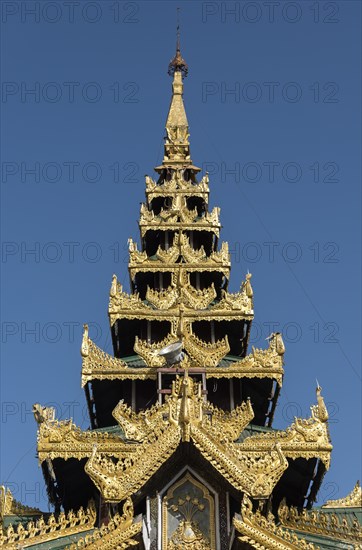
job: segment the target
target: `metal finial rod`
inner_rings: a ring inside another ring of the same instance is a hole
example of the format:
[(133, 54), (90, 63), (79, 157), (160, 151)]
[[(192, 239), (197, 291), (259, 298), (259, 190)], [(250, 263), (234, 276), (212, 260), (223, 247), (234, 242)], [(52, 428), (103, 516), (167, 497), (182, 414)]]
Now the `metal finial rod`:
[(177, 7), (177, 32), (176, 51), (180, 51), (180, 7)]
[(181, 72), (182, 78), (186, 77), (188, 72), (188, 68), (187, 64), (181, 55), (180, 46), (180, 8), (178, 7), (176, 12), (177, 16), (176, 39), (176, 55), (171, 61), (168, 68), (168, 75), (174, 76), (175, 72)]

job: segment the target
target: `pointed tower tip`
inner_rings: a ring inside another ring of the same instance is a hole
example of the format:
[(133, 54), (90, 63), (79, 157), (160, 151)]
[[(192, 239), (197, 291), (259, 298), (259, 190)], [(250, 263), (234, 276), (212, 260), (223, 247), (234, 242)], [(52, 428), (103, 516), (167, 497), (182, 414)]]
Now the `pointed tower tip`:
[(177, 28), (176, 37), (177, 35), (176, 42), (176, 53), (174, 57), (170, 62), (168, 68), (168, 73), (170, 76), (174, 76), (175, 72), (181, 72), (182, 78), (186, 77), (188, 73), (188, 66), (186, 62), (183, 58), (181, 54), (180, 47), (180, 27), (179, 18), (180, 8), (177, 8)]

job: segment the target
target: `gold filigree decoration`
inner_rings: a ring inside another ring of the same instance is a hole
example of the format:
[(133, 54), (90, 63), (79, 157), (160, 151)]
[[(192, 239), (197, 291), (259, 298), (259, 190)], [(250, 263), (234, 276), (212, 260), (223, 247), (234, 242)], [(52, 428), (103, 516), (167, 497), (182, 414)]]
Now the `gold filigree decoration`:
[(250, 281), (251, 274), (249, 273), (245, 282), (242, 283), (239, 293), (229, 293), (222, 289), (222, 299), (212, 307), (212, 311), (242, 311), (249, 314), (253, 314), (253, 293)]
[(122, 452), (127, 454), (132, 452), (133, 446), (125, 443), (119, 436), (105, 432), (89, 431), (83, 431), (70, 420), (60, 421), (56, 420), (41, 422), (38, 427), (37, 444), (37, 448), (39, 463), (49, 459), (61, 458), (65, 460), (72, 458), (80, 459), (89, 457), (95, 444), (104, 452)]
[(282, 338), (279, 333), (274, 333), (269, 338), (269, 347), (265, 350), (252, 348), (252, 353), (239, 361), (234, 362), (225, 367), (218, 367), (212, 370), (208, 369), (206, 373), (207, 377), (222, 378), (262, 378), (274, 378), (281, 387), (284, 373), (283, 364), (283, 358), (285, 350)]
[(224, 411), (216, 407), (207, 401), (203, 408), (205, 416), (205, 424), (207, 421), (207, 431), (215, 437), (220, 439), (220, 442), (236, 441), (240, 436), (242, 432), (246, 427), (254, 418), (254, 412), (249, 397), (247, 400), (230, 412)]
[(248, 494), (254, 498), (267, 498), (271, 493), (275, 485), (279, 480), (284, 472), (288, 467), (288, 462), (281, 450), (280, 445), (276, 444), (273, 449), (256, 454), (246, 452), (242, 453), (238, 452), (238, 444), (233, 444), (224, 441), (223, 446), (206, 432), (194, 426), (192, 432), (192, 439), (194, 444), (205, 458), (212, 463), (235, 488)]
[(203, 259), (207, 257), (203, 245), (198, 249), (194, 249), (191, 245), (188, 236), (180, 231), (177, 231), (174, 236), (172, 245), (167, 251), (162, 249), (159, 247), (156, 254), (159, 259), (164, 262), (170, 263), (170, 258), (172, 258), (172, 262), (174, 262), (181, 256), (183, 260), (189, 263), (194, 263)]
[(191, 284), (190, 279), (190, 274), (185, 271), (187, 270), (180, 270), (177, 274), (173, 273), (171, 277), (172, 286), (177, 289), (178, 295), (178, 304), (182, 303), (188, 308), (199, 310), (206, 309), (217, 296), (213, 282), (209, 287), (202, 290), (194, 288)]
[(82, 361), (82, 377), (81, 375), (82, 388), (89, 381), (96, 378), (101, 379), (107, 379), (107, 372), (112, 371), (112, 373), (126, 374), (128, 370), (131, 370), (123, 360), (116, 358), (108, 354), (101, 349), (89, 338), (87, 325), (84, 325), (84, 330), (81, 349)]
[[(187, 471), (185, 475), (174, 484), (169, 489), (162, 501), (162, 533), (163, 547), (167, 550), (171, 549), (173, 550), (186, 548), (204, 550), (214, 550), (216, 546), (215, 515), (214, 499), (208, 490), (201, 482), (197, 480)], [(208, 511), (209, 523), (208, 534), (202, 532), (198, 525), (195, 517)], [(168, 517), (169, 511), (176, 513), (181, 521), (176, 529), (170, 538)], [(189, 487), (189, 492), (194, 493), (193, 495), (180, 493), (176, 496), (182, 486)], [(199, 496), (192, 491), (190, 491), (190, 484), (199, 492)]]
[(41, 517), (36, 521), (30, 521), (25, 525), (19, 523), (15, 529), (11, 524), (5, 531), (0, 531), (0, 547), (2, 546), (9, 550), (15, 550), (21, 547), (27, 547), (68, 536), (87, 531), (93, 528), (96, 521), (96, 512), (94, 503), (91, 502), (85, 511), (82, 507), (76, 512), (71, 511), (66, 515), (63, 511), (57, 516), (50, 514), (46, 521)]
[[(195, 249), (190, 246), (187, 236), (183, 234), (182, 236), (181, 247), (182, 256), (185, 262), (193, 265), (198, 263), (201, 261), (208, 261), (203, 245), (199, 249)], [(216, 261), (219, 258), (215, 258)]]
[(137, 244), (130, 238), (128, 239), (128, 244), (130, 259), (130, 265), (135, 264), (143, 264), (148, 258), (147, 253), (144, 251), (138, 251)]
[(299, 538), (296, 534), (276, 525), (274, 516), (269, 513), (267, 517), (263, 516), (259, 510), (254, 511), (251, 500), (244, 494), (241, 507), (241, 518), (235, 517), (233, 521), (236, 531), (242, 535), (238, 537), (241, 542), (250, 544), (254, 548), (262, 550), (319, 550), (319, 547), (312, 544), (303, 539)]
[(139, 339), (136, 335), (135, 341), (134, 350), (146, 363), (150, 367), (161, 367), (165, 365), (165, 358), (159, 355), (159, 352), (166, 346), (177, 341), (178, 339), (177, 334), (171, 333), (161, 341), (157, 342), (150, 343), (144, 340)]
[(157, 309), (167, 310), (173, 307), (177, 301), (179, 296), (178, 288), (171, 286), (165, 289), (158, 291), (151, 289), (148, 285), (146, 295), (146, 300)]
[[(184, 321), (181, 315), (174, 324), (172, 332), (165, 338), (159, 342), (150, 343), (137, 337), (135, 340), (134, 351), (144, 359), (148, 366), (153, 367), (161, 367), (165, 365), (165, 359), (158, 354), (164, 347), (181, 339), (183, 343), (183, 348), (192, 360), (194, 366), (203, 367), (216, 367), (220, 361), (230, 350), (227, 336), (213, 343), (204, 342), (192, 333), (192, 327), (190, 323)], [(188, 364), (187, 368), (192, 365)]]
[[(110, 295), (109, 312), (110, 319), (112, 326), (118, 318), (132, 319), (165, 320), (172, 322), (180, 315), (181, 306), (184, 306), (184, 317), (190, 320), (235, 320), (252, 319), (254, 314), (252, 298), (247, 295), (244, 288), (241, 293), (231, 294), (225, 293), (220, 301), (205, 307), (215, 296), (215, 291), (212, 286), (203, 291), (195, 290), (189, 284), (182, 288), (178, 282), (178, 289), (173, 289), (169, 297), (167, 291), (148, 291), (148, 298), (157, 305), (148, 304), (140, 299), (138, 294), (127, 294), (118, 282), (116, 295)], [(180, 271), (177, 277), (173, 276), (173, 280), (182, 280), (185, 276), (185, 272)], [(180, 295), (176, 301), (176, 291)]]
[(351, 492), (345, 497), (339, 499), (333, 500), (327, 500), (325, 504), (321, 507), (326, 508), (341, 508), (362, 507), (362, 489), (358, 480), (355, 486)]
[(176, 194), (172, 207), (168, 209), (161, 209), (160, 213), (156, 216), (153, 210), (149, 210), (146, 204), (142, 203), (140, 211), (139, 224), (142, 238), (148, 230), (178, 230), (182, 229), (212, 231), (219, 237), (219, 234), (221, 225), (219, 219), (220, 211), (220, 207), (214, 207), (210, 212), (206, 212), (201, 216), (198, 215), (197, 209), (189, 210), (186, 202), (186, 198)]
[(188, 376), (187, 369), (183, 378), (178, 377), (172, 383), (171, 397), (167, 399), (166, 403), (169, 410), (169, 422), (176, 427), (181, 429), (181, 440), (186, 442), (190, 441), (191, 425), (196, 425), (200, 424), (203, 418), (203, 407), (202, 409), (203, 398), (201, 392), (201, 384), (195, 385), (192, 379)]
[(129, 294), (123, 291), (123, 287), (117, 280), (115, 274), (113, 277), (111, 289), (110, 293), (109, 312), (112, 312), (120, 310), (129, 311), (131, 312), (135, 310), (138, 312), (149, 312), (149, 308), (139, 297), (139, 293)]
[(178, 259), (180, 255), (179, 238), (179, 232), (174, 235), (173, 243), (167, 250), (162, 248), (161, 246), (158, 246), (156, 253), (156, 258), (163, 263), (167, 264), (171, 264), (175, 263)]
[(116, 464), (111, 456), (117, 456), (116, 452), (105, 454), (98, 453), (96, 445), (85, 466), (85, 470), (102, 494), (104, 499), (109, 502), (120, 502), (138, 490), (159, 468), (173, 453), (180, 439), (179, 430), (175, 427), (167, 423), (159, 422), (153, 433), (143, 443), (139, 444), (131, 455), (121, 454)]
[(295, 507), (288, 507), (284, 500), (280, 506), (278, 512), (279, 519), (284, 526), (303, 532), (314, 534), (347, 542), (358, 542), (362, 544), (362, 528), (356, 517), (353, 521), (348, 522), (347, 517), (341, 518), (334, 513), (326, 512), (321, 509), (313, 509), (310, 511), (303, 509), (300, 511)]
[(166, 180), (159, 186), (150, 176), (145, 176), (146, 189), (146, 193), (149, 203), (156, 197), (174, 197), (176, 193), (179, 194), (185, 194), (186, 196), (199, 197), (203, 198), (207, 204), (207, 202), (209, 191), (209, 178), (207, 173), (199, 182), (194, 182), (184, 179), (184, 168), (173, 170), (172, 176), (170, 180)]
[(167, 544), (167, 550), (182, 550), (190, 548), (190, 550), (211, 550), (212, 548), (210, 545), (209, 540), (205, 537), (196, 524), (185, 520), (181, 522), (176, 530), (173, 534), (171, 540)]
[(213, 343), (207, 343), (203, 341), (195, 335), (190, 332), (184, 343), (184, 348), (192, 359), (199, 365), (203, 367), (216, 367), (220, 361), (230, 350), (230, 348), (227, 336)]
[[(281, 387), (284, 372), (283, 365), (284, 346), (280, 334), (272, 335), (269, 341), (269, 347), (265, 350), (253, 348), (252, 353), (239, 361), (229, 362), (223, 366), (219, 366), (219, 360), (225, 356), (228, 352), (226, 340), (222, 340), (214, 344), (207, 343), (202, 341), (192, 334), (190, 324), (186, 324), (186, 329), (184, 329), (184, 340), (188, 344), (184, 348), (191, 358), (187, 367), (206, 367), (206, 378), (274, 378)], [(165, 366), (165, 359), (158, 354), (165, 346), (178, 341), (177, 333), (171, 333), (161, 341), (150, 343), (136, 337), (134, 351), (146, 362), (144, 367), (131, 368), (127, 363), (108, 354), (102, 350), (91, 340), (87, 338), (88, 355), (82, 357), (82, 387), (90, 380), (147, 379), (156, 379), (155, 368)], [(176, 323), (176, 332), (179, 327)]]
[(278, 441), (286, 457), (294, 459), (302, 457), (307, 459), (312, 458), (319, 458), (328, 470), (330, 465), (330, 458), (332, 447), (330, 439), (327, 421), (326, 410), (323, 399), (320, 394), (320, 389), (318, 386), (317, 391), (319, 405), (311, 407), (312, 415), (309, 419), (304, 419), (296, 418), (292, 425), (284, 431), (276, 431), (249, 436), (241, 443), (239, 448), (241, 453), (247, 450), (257, 454), (262, 450), (270, 449)]
[(179, 271), (178, 276), (175, 274), (172, 275), (172, 285), (166, 289), (159, 291), (154, 290), (149, 287), (147, 288), (146, 299), (149, 302), (157, 309), (166, 310), (170, 309), (177, 304), (183, 303), (186, 307), (196, 310), (202, 310), (207, 308), (216, 297), (216, 293), (213, 282), (210, 287), (202, 290), (198, 290), (193, 287), (190, 282), (190, 275), (185, 271)]
[[(184, 331), (185, 350), (192, 358), (187, 367), (206, 367), (206, 378), (273, 378), (281, 387), (284, 373), (283, 364), (284, 345), (280, 334), (272, 335), (269, 340), (269, 347), (265, 350), (253, 348), (251, 353), (239, 361), (229, 362), (219, 367), (219, 360), (228, 353), (227, 342), (223, 339), (213, 344), (202, 341), (192, 334), (190, 324), (186, 323)], [(165, 359), (158, 354), (164, 347), (177, 341), (178, 337), (176, 333), (171, 333), (161, 341), (151, 343), (136, 337), (134, 351), (145, 361), (145, 367), (131, 368), (123, 361), (107, 354), (89, 339), (87, 341), (88, 355), (82, 357), (82, 387), (90, 380), (156, 379), (156, 373), (154, 368), (165, 366)], [(177, 332), (179, 324), (175, 324), (175, 329)]]
[(113, 416), (122, 428), (127, 439), (140, 442), (150, 435), (150, 431), (156, 420), (160, 420), (158, 415), (162, 414), (158, 405), (155, 405), (148, 409), (137, 414), (121, 400), (112, 412)]
[(135, 546), (139, 543), (133, 538), (142, 531), (142, 521), (134, 522), (134, 515), (133, 504), (131, 498), (127, 498), (123, 506), (123, 515), (117, 514), (111, 518), (107, 525), (103, 525), (99, 528), (94, 529), (93, 532), (78, 540), (77, 543), (67, 546), (65, 550), (98, 550), (100, 547), (105, 550), (116, 550), (127, 549), (131, 546)]
[(172, 203), (170, 208), (165, 209), (161, 209), (158, 215), (163, 221), (171, 221), (171, 223), (179, 221), (183, 223), (192, 223), (198, 216), (198, 212), (196, 206), (194, 209), (190, 210), (187, 205), (187, 201), (185, 196), (181, 196), (178, 192), (172, 198)]
[(229, 275), (230, 265), (230, 256), (227, 242), (223, 242), (219, 251), (214, 251), (207, 257), (203, 245), (199, 249), (195, 249), (191, 246), (190, 241), (186, 234), (178, 230), (174, 236), (172, 245), (166, 250), (159, 246), (156, 253), (155, 257), (148, 258), (146, 252), (138, 252), (136, 244), (131, 241), (129, 268), (132, 279), (138, 271), (147, 271), (151, 272), (166, 271), (176, 272), (181, 269), (183, 272), (186, 267), (184, 263), (176, 263), (180, 256), (187, 265), (187, 271), (221, 271), (227, 276)]
[[(267, 498), (285, 470), (288, 466), (288, 462), (284, 456), (278, 443), (272, 449), (260, 452), (257, 456), (251, 452), (238, 453), (239, 444), (232, 442), (250, 421), (252, 409), (250, 403), (238, 408), (235, 413), (223, 413), (204, 401), (201, 391), (201, 384), (196, 384), (185, 371), (184, 377), (177, 377), (172, 386), (172, 391), (163, 405), (156, 405), (147, 419), (148, 433), (142, 433), (142, 440), (131, 454), (97, 452), (96, 446), (85, 467), (86, 471), (101, 492), (106, 501), (119, 502), (142, 487), (147, 481), (173, 453), (180, 442), (192, 441), (206, 459), (237, 489), (245, 492), (256, 498)], [(135, 417), (137, 425), (144, 431), (141, 416), (145, 413), (140, 413)]]

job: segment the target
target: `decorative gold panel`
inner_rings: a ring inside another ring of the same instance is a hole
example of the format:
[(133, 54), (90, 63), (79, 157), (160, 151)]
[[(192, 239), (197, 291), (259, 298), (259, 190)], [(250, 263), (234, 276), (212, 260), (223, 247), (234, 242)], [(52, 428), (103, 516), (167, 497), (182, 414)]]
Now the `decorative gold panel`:
[(187, 472), (183, 477), (172, 486), (162, 500), (162, 549), (167, 550), (215, 550), (216, 546), (215, 511), (214, 499), (206, 487)]

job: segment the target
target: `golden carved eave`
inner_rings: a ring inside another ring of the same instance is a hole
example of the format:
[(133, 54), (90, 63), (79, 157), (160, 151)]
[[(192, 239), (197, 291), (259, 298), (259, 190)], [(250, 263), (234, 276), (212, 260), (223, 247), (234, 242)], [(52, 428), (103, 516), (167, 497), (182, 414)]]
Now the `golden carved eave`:
[(186, 197), (176, 193), (171, 207), (167, 209), (162, 209), (157, 215), (144, 203), (142, 203), (140, 211), (139, 226), (143, 237), (148, 230), (187, 230), (199, 230), (214, 231), (219, 237), (219, 231), (221, 226), (219, 220), (220, 208), (216, 207), (210, 212), (207, 211), (200, 217), (196, 208), (190, 210), (187, 205)]
[[(203, 247), (196, 250), (192, 247), (186, 234), (176, 232), (171, 246), (166, 250), (159, 246), (154, 257), (148, 257), (146, 252), (142, 251), (138, 251), (136, 243), (131, 239), (128, 240), (130, 257), (129, 264), (129, 269), (133, 278), (136, 272), (158, 272), (186, 270), (189, 272), (198, 271), (222, 271), (228, 278), (230, 270), (230, 256), (227, 242), (223, 242), (219, 251), (213, 252), (207, 257)], [(180, 256), (182, 261), (179, 263)]]
[(213, 343), (206, 343), (195, 335), (191, 333), (185, 338), (184, 347), (189, 357), (199, 365), (205, 368), (217, 366), (222, 358), (230, 351), (230, 347), (227, 336)]
[[(113, 308), (109, 310), (110, 323), (112, 327), (116, 321), (122, 319), (126, 319), (130, 320), (135, 319), (142, 319), (150, 321), (168, 321), (173, 325), (179, 317), (180, 313), (180, 309), (173, 309), (165, 311), (161, 310), (151, 309), (146, 310), (142, 309), (131, 311), (127, 309)], [(189, 322), (202, 320), (209, 321), (240, 321), (244, 320), (251, 321), (255, 315), (253, 310), (242, 312), (222, 310), (215, 311), (211, 309), (208, 310), (185, 310), (184, 315), (184, 319)]]
[[(144, 484), (160, 467), (173, 453), (180, 440), (180, 431), (178, 428), (164, 424), (160, 424), (158, 432), (154, 434), (151, 440), (138, 444), (131, 460), (125, 457), (124, 454), (111, 453), (103, 454), (95, 447), (85, 467), (86, 472), (95, 484), (106, 501), (115, 503), (123, 500), (141, 488)], [(111, 457), (117, 457), (119, 461), (115, 464)]]
[[(120, 453), (101, 453), (95, 447), (85, 467), (86, 471), (107, 501), (118, 502), (142, 487), (153, 474), (171, 455), (181, 441), (187, 442), (191, 441), (200, 452), (235, 488), (248, 494), (255, 498), (267, 498), (287, 467), (288, 463), (279, 445), (275, 445), (271, 450), (263, 451), (257, 456), (247, 452), (242, 453), (238, 451), (240, 445), (234, 442), (252, 419), (254, 414), (250, 402), (246, 402), (230, 413), (223, 411), (204, 401), (201, 391), (201, 385), (196, 383), (185, 373), (183, 378), (177, 377), (172, 384), (172, 392), (163, 405), (156, 405), (149, 411), (135, 414), (122, 402), (115, 408), (114, 415), (131, 438), (140, 442), (135, 451), (129, 459)], [(119, 460), (116, 464), (111, 456)]]
[(199, 197), (203, 199), (207, 205), (208, 201), (209, 191), (209, 180), (207, 175), (204, 176), (199, 183), (194, 183), (190, 181), (185, 181), (182, 176), (183, 170), (176, 170), (171, 180), (165, 181), (159, 186), (153, 179), (148, 176), (145, 177), (146, 185), (146, 197), (149, 203), (156, 197), (170, 197), (174, 199), (176, 198), (176, 194), (188, 197)]
[(253, 511), (252, 501), (244, 494), (241, 507), (241, 516), (233, 518), (233, 523), (236, 530), (240, 535), (239, 540), (244, 543), (248, 543), (254, 548), (261, 550), (319, 550), (319, 547), (299, 537), (288, 530), (276, 525), (274, 516), (269, 513), (267, 517), (263, 516), (259, 510)]
[(176, 220), (161, 220), (156, 218), (153, 220), (148, 222), (146, 221), (140, 220), (139, 224), (141, 235), (143, 238), (147, 232), (152, 230), (177, 231), (181, 229), (183, 231), (192, 231), (196, 230), (213, 232), (219, 238), (221, 225), (219, 224), (221, 223), (209, 221), (204, 218), (200, 218), (193, 222), (179, 222)]
[(85, 511), (82, 507), (76, 512), (71, 511), (66, 515), (63, 511), (57, 516), (50, 514), (46, 521), (42, 516), (36, 521), (30, 521), (25, 525), (19, 523), (16, 528), (11, 525), (4, 531), (0, 530), (0, 546), (8, 550), (17, 550), (21, 548), (29, 547), (65, 537), (88, 531), (94, 528), (96, 520), (96, 511), (94, 503), (92, 501)]
[(174, 275), (171, 286), (160, 291), (153, 290), (148, 286), (145, 300), (156, 308), (166, 310), (171, 309), (177, 303), (183, 303), (188, 307), (197, 310), (202, 310), (207, 308), (213, 302), (217, 295), (213, 284), (209, 287), (203, 290), (196, 290), (190, 283), (189, 277), (182, 288), (179, 288), (174, 280), (176, 278)]
[(147, 259), (144, 263), (134, 266), (129, 267), (129, 272), (130, 276), (133, 281), (138, 273), (170, 273), (177, 276), (177, 272), (186, 270), (191, 273), (197, 272), (195, 273), (210, 272), (208, 273), (217, 272), (222, 273), (228, 280), (230, 276), (230, 265), (226, 264), (217, 264), (206, 261), (202, 261), (196, 264), (174, 263), (165, 263), (158, 260)]
[(84, 332), (81, 350), (82, 360), (82, 376), (81, 374), (82, 387), (84, 387), (87, 382), (93, 378), (98, 377), (94, 374), (105, 374), (110, 371), (113, 373), (118, 373), (120, 374), (128, 372), (129, 368), (126, 362), (120, 359), (114, 357), (101, 350), (88, 336), (88, 328), (84, 328)]
[(355, 486), (351, 492), (345, 497), (339, 499), (331, 500), (327, 500), (323, 507), (324, 508), (350, 508), (357, 507), (362, 508), (362, 489), (358, 480)]
[(219, 441), (210, 439), (207, 433), (193, 426), (192, 433), (192, 441), (206, 459), (210, 461), (217, 470), (232, 484), (234, 488), (246, 493), (254, 498), (264, 499), (269, 497), (275, 485), (288, 467), (288, 462), (282, 451), (278, 445), (274, 447), (269, 451), (263, 451), (257, 455), (250, 453), (240, 453), (237, 448), (239, 444), (232, 444), (224, 441), (220, 446), (220, 432), (219, 435)]
[[(281, 388), (283, 380), (283, 370), (265, 368), (262, 372), (259, 368), (251, 369), (243, 369), (232, 365), (229, 367), (206, 367), (205, 375), (206, 379), (217, 378), (233, 379), (237, 378), (239, 379), (246, 378), (251, 379), (255, 378), (262, 379), (266, 378), (275, 380)], [(125, 371), (94, 371), (90, 373), (84, 383), (94, 380), (157, 380), (157, 372), (154, 367), (146, 367), (144, 368), (130, 368)], [(198, 365), (191, 360), (191, 368), (198, 368)], [(183, 369), (179, 369), (178, 372), (183, 373)]]
[(174, 191), (178, 190), (191, 191), (199, 189), (205, 192), (209, 192), (209, 180), (208, 173), (205, 174), (200, 181), (196, 183), (189, 181), (184, 180), (183, 175), (183, 170), (174, 170), (171, 179), (165, 180), (162, 184), (158, 184), (151, 176), (145, 175), (146, 192), (152, 192), (159, 189), (162, 190), (167, 190)]
[(12, 493), (10, 489), (4, 486), (0, 486), (0, 530), (3, 523), (4, 518), (10, 516), (41, 516), (42, 512), (37, 508), (27, 506), (18, 501), (14, 498)]
[(253, 453), (259, 453), (264, 450), (270, 449), (277, 443), (279, 444), (286, 457), (291, 459), (302, 458), (319, 458), (327, 470), (329, 469), (332, 447), (329, 434), (327, 420), (321, 410), (318, 406), (311, 406), (312, 416), (308, 419), (304, 419), (296, 418), (292, 425), (284, 431), (279, 430), (247, 437), (240, 445), (240, 452), (247, 451)]
[(80, 539), (75, 543), (65, 548), (65, 550), (97, 550), (101, 547), (104, 550), (116, 550), (125, 549), (138, 544), (134, 537), (140, 534), (142, 530), (142, 519), (139, 517), (135, 522), (133, 504), (131, 498), (127, 498), (123, 506), (123, 514), (116, 514), (105, 524), (98, 528), (94, 529), (91, 533)]
[(300, 511), (295, 507), (288, 507), (284, 500), (280, 506), (278, 512), (278, 516), (283, 526), (305, 533), (318, 535), (336, 540), (352, 543), (360, 543), (362, 547), (362, 528), (356, 517), (349, 523), (346, 518), (341, 518), (334, 513), (326, 512), (322, 509), (313, 509), (309, 511), (304, 509)]
[[(230, 350), (230, 348), (227, 337), (213, 343), (207, 343), (196, 337), (192, 332), (189, 325), (185, 322), (183, 337), (182, 336), (183, 349), (187, 354), (187, 359), (188, 363), (187, 368), (192, 367), (216, 367), (220, 361)], [(134, 349), (135, 353), (142, 357), (149, 367), (163, 367), (166, 363), (164, 357), (160, 355), (160, 351), (166, 346), (179, 340), (177, 333), (181, 329), (178, 322), (175, 332), (171, 333), (161, 341), (152, 343), (136, 338)]]
[[(166, 300), (172, 305), (167, 309), (156, 309), (153, 305), (141, 300), (137, 294), (129, 294), (124, 292), (122, 286), (114, 279), (111, 287), (109, 307), (109, 314), (112, 326), (117, 319), (128, 319), (165, 320), (172, 322), (179, 318), (181, 309), (179, 301), (171, 300), (172, 296), (165, 296)], [(198, 309), (191, 307), (192, 301), (190, 287), (186, 300), (185, 293), (181, 293), (183, 313), (185, 320), (191, 321), (195, 319), (200, 320), (251, 320), (254, 314), (252, 297), (248, 296), (244, 289), (242, 292), (234, 294), (223, 293), (223, 298), (218, 302), (211, 305), (206, 309)], [(195, 288), (193, 301), (197, 307), (203, 294), (198, 294)], [(157, 296), (153, 290), (153, 297)]]
[(239, 361), (233, 362), (227, 367), (212, 369), (207, 369), (207, 377), (224, 378), (222, 377), (249, 378), (271, 378), (275, 379), (281, 388), (284, 372), (283, 363), (284, 365), (284, 345), (280, 334), (272, 334), (269, 339), (269, 347), (265, 350), (253, 348), (251, 353)]
[(131, 445), (125, 443), (119, 435), (111, 434), (106, 432), (88, 431), (83, 431), (70, 420), (60, 421), (55, 420), (50, 422), (45, 421), (39, 424), (37, 440), (37, 452), (40, 465), (45, 459), (61, 458), (65, 460), (72, 458), (80, 459), (89, 457), (95, 444), (104, 452), (117, 452), (129, 454), (133, 450)]
[[(280, 335), (271, 335), (269, 346), (266, 350), (254, 349), (251, 354), (238, 361), (229, 361), (228, 365), (219, 366), (219, 360), (227, 354), (227, 343), (220, 340), (220, 344), (209, 344), (200, 340), (195, 348), (196, 337), (191, 338), (189, 333), (188, 340), (185, 350), (191, 352), (188, 368), (206, 367), (205, 373), (207, 378), (273, 378), (281, 387), (284, 372), (283, 365), (283, 346), (280, 339), (278, 346), (275, 342), (276, 338), (281, 339)], [(142, 367), (132, 368), (127, 363), (108, 354), (99, 348), (89, 338), (85, 330), (82, 345), (82, 387), (91, 380), (156, 379), (157, 375), (155, 368), (164, 366), (165, 362), (158, 352), (169, 344), (177, 341), (178, 337), (175, 333), (171, 333), (161, 341), (152, 343), (136, 338), (134, 350), (136, 354), (145, 361), (146, 365)]]

